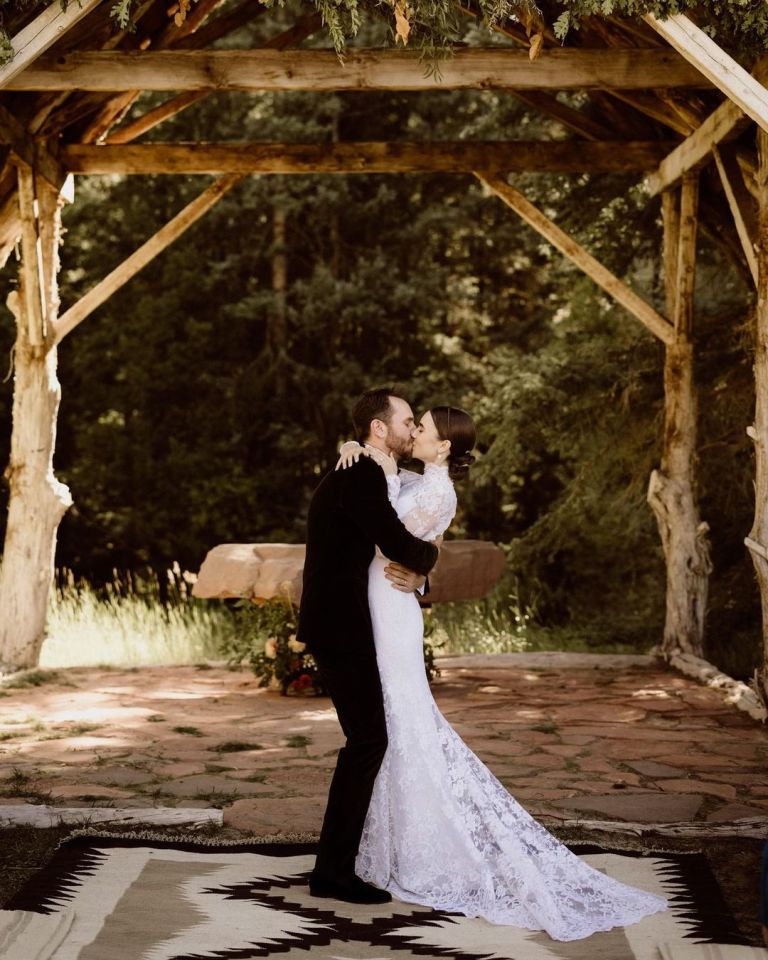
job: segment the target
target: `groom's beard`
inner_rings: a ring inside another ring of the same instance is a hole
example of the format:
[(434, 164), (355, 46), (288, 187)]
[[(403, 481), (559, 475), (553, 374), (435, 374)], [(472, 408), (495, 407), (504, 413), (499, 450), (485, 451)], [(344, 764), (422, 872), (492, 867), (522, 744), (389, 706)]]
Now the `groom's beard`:
[(388, 446), (394, 458), (400, 460), (410, 459), (413, 447), (413, 439), (409, 438), (403, 439), (388, 433), (386, 440)]

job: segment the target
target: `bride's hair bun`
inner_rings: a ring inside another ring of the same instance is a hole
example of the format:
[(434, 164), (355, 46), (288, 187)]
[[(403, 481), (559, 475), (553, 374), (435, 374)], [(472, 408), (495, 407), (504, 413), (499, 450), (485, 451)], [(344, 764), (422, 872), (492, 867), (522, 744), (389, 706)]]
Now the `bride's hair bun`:
[(430, 410), (435, 425), (440, 439), (451, 441), (451, 449), (447, 462), (450, 478), (455, 481), (461, 480), (467, 476), (471, 464), (475, 462), (475, 457), (470, 453), (476, 442), (476, 431), (474, 423), (470, 415), (463, 410), (447, 406), (438, 406)]
[(474, 463), (476, 458), (469, 452), (455, 456), (449, 455), (448, 459), (449, 475), (454, 481), (463, 479), (468, 474), (470, 466)]

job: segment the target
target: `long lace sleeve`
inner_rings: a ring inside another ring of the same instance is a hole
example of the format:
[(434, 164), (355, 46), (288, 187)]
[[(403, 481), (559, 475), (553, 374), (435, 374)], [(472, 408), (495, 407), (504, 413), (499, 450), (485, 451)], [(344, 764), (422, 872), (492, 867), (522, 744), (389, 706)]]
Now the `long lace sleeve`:
[(414, 484), (414, 504), (401, 518), (407, 529), (417, 537), (427, 540), (433, 540), (447, 530), (456, 512), (457, 499), (453, 485), (445, 468), (427, 464), (419, 485)]
[(395, 474), (386, 475), (388, 497), (392, 505), (396, 507), (401, 488), (401, 481), (399, 475)]

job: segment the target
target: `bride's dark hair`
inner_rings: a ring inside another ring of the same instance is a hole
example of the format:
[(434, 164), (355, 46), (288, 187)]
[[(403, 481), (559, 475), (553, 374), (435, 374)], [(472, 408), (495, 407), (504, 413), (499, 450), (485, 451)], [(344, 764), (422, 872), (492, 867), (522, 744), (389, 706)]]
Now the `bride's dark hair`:
[(438, 406), (429, 410), (441, 440), (448, 440), (452, 443), (448, 459), (449, 475), (454, 481), (463, 479), (468, 473), (471, 465), (475, 459), (471, 452), (476, 442), (476, 428), (470, 415), (461, 409), (448, 406)]

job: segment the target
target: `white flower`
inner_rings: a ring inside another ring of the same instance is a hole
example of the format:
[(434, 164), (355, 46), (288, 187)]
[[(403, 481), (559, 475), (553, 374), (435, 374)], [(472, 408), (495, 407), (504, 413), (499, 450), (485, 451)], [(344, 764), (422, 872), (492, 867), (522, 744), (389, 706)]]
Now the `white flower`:
[(264, 648), (264, 652), (267, 657), (271, 659), (275, 659), (277, 652), (277, 646), (275, 638), (269, 638), (266, 642)]
[(306, 644), (295, 639), (295, 635), (291, 635), (287, 643), (288, 647), (291, 651), (299, 653), (305, 651)]

